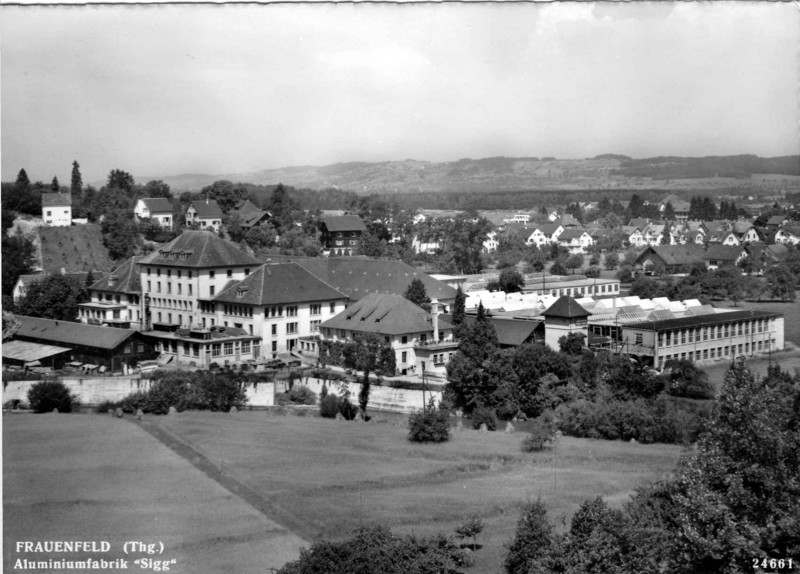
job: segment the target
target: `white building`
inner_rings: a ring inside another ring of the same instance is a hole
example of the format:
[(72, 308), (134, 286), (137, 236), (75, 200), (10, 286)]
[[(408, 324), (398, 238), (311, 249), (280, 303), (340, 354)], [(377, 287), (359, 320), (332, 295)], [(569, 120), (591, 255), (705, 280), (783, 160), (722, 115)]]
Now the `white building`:
[(137, 262), (142, 257), (131, 257), (110, 273), (90, 286), (89, 290), (91, 301), (78, 305), (78, 317), (81, 322), (90, 324), (140, 330), (142, 326), (142, 317), (140, 271)]
[(42, 218), (45, 226), (70, 226), (72, 223), (72, 201), (71, 194), (67, 193), (44, 193), (42, 196)]
[(137, 201), (134, 212), (138, 220), (150, 218), (154, 220), (162, 227), (169, 230), (173, 229), (173, 207), (170, 201), (165, 198), (142, 198)]
[(223, 214), (216, 200), (205, 198), (205, 200), (198, 200), (191, 202), (185, 215), (186, 223), (188, 227), (204, 230), (211, 230), (218, 232), (221, 226)]

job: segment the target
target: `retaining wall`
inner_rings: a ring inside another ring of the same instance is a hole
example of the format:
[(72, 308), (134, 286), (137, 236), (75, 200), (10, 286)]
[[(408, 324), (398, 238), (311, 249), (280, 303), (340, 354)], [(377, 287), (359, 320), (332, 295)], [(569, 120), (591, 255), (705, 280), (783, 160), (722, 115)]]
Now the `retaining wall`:
[[(104, 401), (119, 401), (131, 393), (138, 391), (147, 391), (153, 383), (148, 379), (144, 379), (133, 377), (94, 377), (90, 378), (68, 378), (60, 379), (72, 392), (76, 394), (83, 406), (94, 406)], [(274, 405), (274, 382), (261, 382), (256, 385), (249, 384), (246, 389), (246, 393), (248, 400), (247, 407), (264, 408)], [(2, 404), (12, 400), (19, 400), (27, 404), (27, 392), (36, 381), (13, 381), (5, 383), (2, 396)]]
[[(410, 413), (416, 410), (421, 410), (423, 406), (423, 392), (419, 390), (398, 389), (372, 384), (370, 390), (370, 394), (368, 406), (368, 411), (374, 410), (387, 412)], [(323, 381), (315, 378), (307, 378), (294, 384), (304, 384), (319, 396), (322, 388)], [(347, 383), (351, 396), (351, 401), (354, 405), (358, 405), (358, 395), (361, 390), (361, 383)], [(442, 396), (442, 391), (425, 391), (425, 402), (432, 395), (437, 406)], [(329, 393), (335, 393), (341, 397), (340, 382), (327, 383)]]

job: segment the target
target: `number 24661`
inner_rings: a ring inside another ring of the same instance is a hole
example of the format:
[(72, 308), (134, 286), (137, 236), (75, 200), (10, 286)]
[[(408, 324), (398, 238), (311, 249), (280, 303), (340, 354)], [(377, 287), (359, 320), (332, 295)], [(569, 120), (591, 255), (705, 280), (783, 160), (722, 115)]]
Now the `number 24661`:
[(760, 558), (753, 558), (752, 568), (779, 570), (787, 569), (789, 570), (793, 569), (793, 558), (785, 559), (769, 558), (758, 559)]

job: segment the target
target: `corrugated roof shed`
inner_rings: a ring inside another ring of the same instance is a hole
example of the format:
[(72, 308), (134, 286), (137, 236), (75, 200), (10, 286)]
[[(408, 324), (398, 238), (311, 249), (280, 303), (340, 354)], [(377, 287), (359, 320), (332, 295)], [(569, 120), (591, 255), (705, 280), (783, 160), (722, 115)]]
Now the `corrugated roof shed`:
[(61, 345), (78, 345), (103, 349), (113, 349), (137, 333), (133, 330), (99, 326), (49, 319), (24, 316), (16, 316), (21, 324), (13, 337), (18, 338), (32, 338), (51, 341)]
[(677, 329), (707, 325), (714, 325), (734, 322), (752, 319), (760, 319), (776, 317), (782, 317), (784, 314), (759, 310), (741, 310), (737, 311), (691, 316), (687, 316), (680, 318), (650, 321), (627, 325), (627, 327), (653, 331)]

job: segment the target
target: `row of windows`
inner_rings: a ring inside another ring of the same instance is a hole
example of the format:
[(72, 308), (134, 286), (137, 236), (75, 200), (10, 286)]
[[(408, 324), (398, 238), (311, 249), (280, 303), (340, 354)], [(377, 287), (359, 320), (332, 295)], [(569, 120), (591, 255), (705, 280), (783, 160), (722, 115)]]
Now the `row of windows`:
[[(697, 342), (745, 335), (746, 336), (752, 333), (761, 333), (768, 327), (767, 320), (757, 320), (720, 325), (708, 327), (667, 331), (658, 333), (658, 342), (659, 346), (667, 346)], [(637, 342), (641, 336), (637, 333)]]
[[(258, 343), (252, 344), (251, 341), (236, 341), (234, 347), (234, 341), (222, 343), (215, 343), (211, 345), (211, 353), (212, 357), (229, 356), (234, 354), (234, 349), (238, 348), (242, 354), (250, 354), (254, 346), (258, 348)], [(200, 356), (201, 346), (199, 343), (192, 343), (183, 341), (183, 355), (197, 358)], [(161, 345), (163, 352), (178, 354), (178, 341), (163, 341)], [(155, 349), (158, 350), (158, 344)]]
[[(591, 285), (587, 286), (561, 289), (553, 289), (551, 294), (554, 296), (562, 296), (566, 295), (573, 296), (599, 294), (614, 293), (619, 291), (619, 284), (604, 284), (602, 285)], [(551, 293), (550, 289), (538, 290), (537, 295), (547, 295)]]
[[(166, 294), (173, 294), (172, 285), (170, 282), (166, 282)], [(156, 281), (156, 293), (162, 293), (162, 286), (161, 281)], [(190, 282), (187, 286), (187, 295), (192, 296), (193, 294), (193, 286)], [(183, 295), (182, 284), (178, 282), (176, 294), (179, 295)], [(148, 292), (152, 292), (152, 285), (150, 280), (147, 281)], [(212, 296), (215, 287), (211, 286)]]
[(775, 346), (775, 339), (770, 340), (744, 343), (736, 345), (729, 345), (694, 351), (664, 355), (659, 357), (658, 362), (658, 367), (662, 368), (667, 361), (680, 359), (692, 361), (696, 361), (728, 357), (739, 355), (766, 351)]
[[(298, 316), (299, 306), (289, 306), (285, 307), (279, 306), (264, 307), (264, 312), (265, 318), (282, 317), (285, 311), (287, 317), (294, 317)], [(233, 305), (225, 304), (222, 308), (224, 314), (234, 316), (253, 317), (254, 313), (254, 306), (242, 305)], [(201, 301), (199, 304), (200, 311), (204, 313), (216, 313), (216, 303), (212, 302)], [(322, 304), (310, 304), (310, 315), (321, 315), (322, 311)], [(335, 313), (335, 301), (329, 304), (330, 313)]]
[(151, 306), (156, 307), (187, 311), (193, 311), (193, 303), (190, 301), (161, 298), (153, 298), (151, 301)]
[[(226, 269), (226, 278), (232, 278), (234, 270), (232, 269)], [(177, 269), (176, 274), (177, 278), (183, 278), (183, 269)], [(209, 277), (213, 280), (216, 275), (216, 270), (209, 270)], [(156, 268), (156, 276), (161, 278), (162, 272), (162, 268)], [(166, 277), (173, 277), (172, 269), (168, 268), (166, 272)], [(193, 270), (187, 270), (186, 272), (189, 279), (193, 278)], [(250, 268), (245, 268), (244, 271), (245, 276), (250, 275)], [(152, 270), (149, 266), (147, 269), (147, 275), (151, 277)]]

